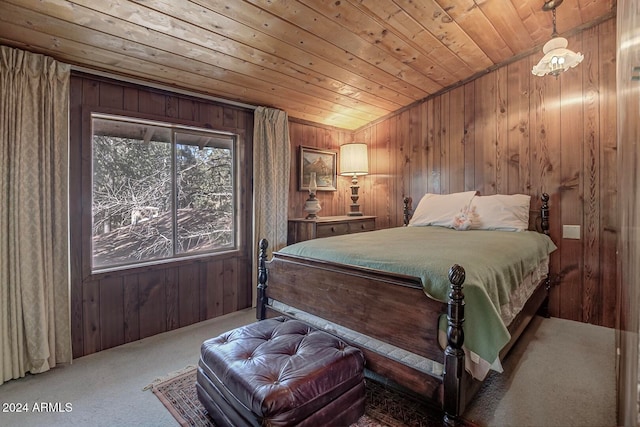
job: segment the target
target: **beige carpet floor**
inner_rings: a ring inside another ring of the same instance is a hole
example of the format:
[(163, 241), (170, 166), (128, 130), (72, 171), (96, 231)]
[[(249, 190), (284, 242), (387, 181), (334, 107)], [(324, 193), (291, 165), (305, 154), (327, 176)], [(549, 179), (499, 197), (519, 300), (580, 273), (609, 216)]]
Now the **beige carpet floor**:
[(5, 427), (102, 427), (135, 426), (148, 427), (178, 426), (175, 420), (153, 393), (141, 390), (154, 380), (198, 361), (201, 343), (208, 338), (255, 320), (255, 311), (249, 309), (127, 344), (77, 359), (71, 365), (60, 367), (39, 375), (30, 375), (24, 378), (8, 382), (0, 386), (0, 402), (24, 402), (30, 405), (40, 402), (72, 403), (72, 411), (63, 413), (0, 413), (0, 426)]
[[(197, 363), (200, 343), (206, 339), (255, 320), (253, 309), (239, 312), (77, 359), (72, 365), (60, 367), (46, 373), (10, 381), (0, 386), (0, 410), (12, 403), (22, 403), (31, 408), (40, 403), (65, 409), (71, 404), (71, 410), (64, 412), (36, 412), (20, 413), (0, 411), (0, 426), (70, 426), (177, 426), (176, 421), (152, 392), (141, 390), (154, 380), (186, 366)], [(537, 318), (504, 363), (505, 373), (491, 376), (488, 386), (480, 392), (464, 417), (481, 425), (496, 426), (615, 426), (615, 347), (614, 330), (565, 320)]]
[(492, 373), (464, 414), (466, 418), (481, 425), (494, 426), (546, 426), (561, 427), (565, 426), (594, 427), (616, 426), (615, 353), (615, 333), (613, 329), (560, 319), (535, 317), (525, 333), (503, 362), (504, 373)]

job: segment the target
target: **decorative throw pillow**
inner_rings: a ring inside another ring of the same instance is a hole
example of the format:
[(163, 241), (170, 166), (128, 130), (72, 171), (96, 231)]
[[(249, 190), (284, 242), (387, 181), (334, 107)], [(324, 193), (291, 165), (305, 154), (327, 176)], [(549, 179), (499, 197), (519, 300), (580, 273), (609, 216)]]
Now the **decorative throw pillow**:
[(510, 231), (522, 231), (528, 229), (529, 222), (530, 202), (531, 196), (520, 194), (509, 195), (497, 194), (498, 195), (476, 196), (472, 199), (470, 206), (472, 210), (475, 210), (476, 215), (472, 222), (471, 229), (495, 230)]
[(464, 209), (469, 209), (469, 205), (473, 197), (477, 193), (474, 191), (447, 194), (438, 194), (428, 193), (423, 196), (415, 210), (408, 226), (425, 226), (434, 225), (454, 228), (454, 224), (457, 215), (464, 211)]
[(455, 215), (453, 223), (453, 228), (460, 231), (468, 230), (470, 228), (474, 221), (478, 221), (477, 214), (475, 208), (476, 207), (466, 206), (459, 213)]

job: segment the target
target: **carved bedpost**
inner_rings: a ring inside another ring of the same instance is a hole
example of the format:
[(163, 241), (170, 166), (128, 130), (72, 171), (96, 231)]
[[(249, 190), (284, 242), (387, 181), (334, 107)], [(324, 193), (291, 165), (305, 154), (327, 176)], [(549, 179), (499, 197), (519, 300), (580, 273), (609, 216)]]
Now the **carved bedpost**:
[(464, 321), (464, 295), (462, 291), (465, 278), (465, 272), (464, 268), (456, 264), (449, 271), (449, 280), (451, 284), (449, 297), (447, 318), (448, 322), (447, 335), (447, 346), (445, 350), (443, 382), (444, 390), (443, 402), (444, 416), (444, 424), (448, 426), (456, 426), (458, 417), (462, 414), (464, 403), (463, 376), (465, 368), (465, 354), (462, 348), (464, 341), (463, 325)]
[(266, 293), (268, 275), (267, 273), (266, 264), (268, 241), (264, 238), (259, 241), (258, 273), (258, 289), (256, 315), (257, 320), (264, 320), (266, 315), (267, 298)]
[(412, 198), (408, 196), (403, 198), (403, 225), (406, 226), (408, 225), (411, 217), (412, 205)]
[(547, 193), (543, 193), (541, 197), (542, 201), (541, 212), (541, 226), (543, 234), (549, 235), (549, 228), (550, 230), (549, 221), (549, 206), (548, 204), (549, 200), (549, 196)]
[[(541, 197), (542, 202), (541, 209), (541, 226), (542, 232), (548, 236), (550, 235), (550, 227), (549, 220), (550, 216), (548, 203), (550, 198), (548, 193), (543, 193)], [(549, 294), (551, 287), (551, 265), (549, 262), (549, 270), (545, 279), (545, 287), (547, 294), (539, 310), (539, 314), (546, 318), (550, 318), (549, 307)]]

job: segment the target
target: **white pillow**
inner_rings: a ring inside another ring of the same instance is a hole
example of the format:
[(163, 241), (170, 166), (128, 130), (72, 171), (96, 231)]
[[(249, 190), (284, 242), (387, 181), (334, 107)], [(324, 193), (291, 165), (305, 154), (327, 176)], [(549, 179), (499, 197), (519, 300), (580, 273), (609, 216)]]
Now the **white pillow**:
[(510, 231), (520, 231), (527, 230), (529, 225), (530, 202), (531, 196), (520, 194), (508, 195), (496, 194), (498, 195), (476, 196), (471, 201), (470, 208), (472, 220), (471, 229), (495, 230)]
[(459, 193), (445, 194), (438, 194), (428, 193), (423, 196), (418, 205), (408, 225), (411, 226), (423, 226), (434, 225), (454, 228), (454, 222), (457, 216), (460, 212), (469, 208), (469, 205), (476, 191), (468, 191)]

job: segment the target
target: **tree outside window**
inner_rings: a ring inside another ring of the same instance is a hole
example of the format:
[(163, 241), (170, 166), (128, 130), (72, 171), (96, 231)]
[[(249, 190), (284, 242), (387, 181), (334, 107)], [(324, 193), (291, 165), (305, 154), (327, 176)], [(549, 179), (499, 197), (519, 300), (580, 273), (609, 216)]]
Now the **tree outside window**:
[(94, 115), (92, 119), (93, 126), (92, 149), (92, 267), (94, 271), (182, 257), (213, 253), (236, 248), (235, 170), (234, 149), (236, 139), (234, 135), (199, 129), (184, 128), (155, 122), (144, 122), (103, 115)]

